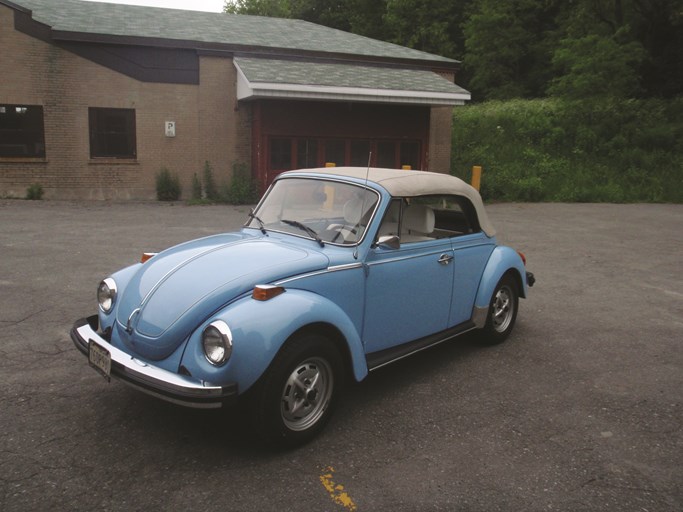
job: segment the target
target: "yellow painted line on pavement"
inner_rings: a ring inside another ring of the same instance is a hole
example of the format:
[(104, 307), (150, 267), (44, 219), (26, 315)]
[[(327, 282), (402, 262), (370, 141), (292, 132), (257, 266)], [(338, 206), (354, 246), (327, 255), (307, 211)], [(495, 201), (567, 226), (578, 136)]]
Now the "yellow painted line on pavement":
[(342, 506), (350, 512), (356, 511), (357, 509), (356, 505), (345, 490), (343, 485), (337, 484), (333, 481), (334, 467), (328, 466), (320, 477), (320, 481), (329, 494), (331, 499), (336, 503)]

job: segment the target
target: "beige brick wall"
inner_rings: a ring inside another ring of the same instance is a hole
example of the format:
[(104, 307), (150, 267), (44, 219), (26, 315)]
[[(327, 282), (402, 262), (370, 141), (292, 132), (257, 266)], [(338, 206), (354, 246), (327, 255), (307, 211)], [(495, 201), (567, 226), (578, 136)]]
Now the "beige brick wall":
[[(233, 161), (250, 164), (250, 107), (245, 104), (236, 109), (235, 90), (235, 69), (230, 59), (200, 56), (200, 85), (165, 84), (141, 82), (94, 63), (69, 52), (14, 30), (13, 11), (0, 4), (0, 103), (12, 104), (43, 105), (44, 113), (46, 160), (0, 159), (0, 196), (23, 197), (30, 183), (42, 183), (46, 198), (68, 199), (155, 199), (155, 175), (163, 166), (180, 175), (185, 197), (189, 197), (192, 175), (196, 172), (201, 175), (205, 160), (210, 160), (219, 182), (230, 179)], [(88, 107), (130, 108), (136, 111), (137, 160), (89, 159)], [(165, 137), (165, 121), (176, 121), (176, 138)]]
[[(428, 153), (428, 170), (433, 172), (450, 173), (451, 157), (452, 123), (452, 115), (453, 107), (432, 107), (430, 114), (430, 133)], [(449, 72), (439, 72), (438, 74), (452, 83), (454, 80), (454, 74)]]
[(428, 170), (433, 172), (450, 173), (451, 155), (452, 107), (432, 107), (430, 114), (430, 134), (429, 139)]

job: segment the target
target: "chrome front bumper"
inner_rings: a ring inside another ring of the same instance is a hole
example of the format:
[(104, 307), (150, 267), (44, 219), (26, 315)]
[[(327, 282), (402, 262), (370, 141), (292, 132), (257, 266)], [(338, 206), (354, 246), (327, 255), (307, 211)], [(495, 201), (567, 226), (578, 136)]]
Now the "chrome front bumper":
[(89, 353), (89, 347), (91, 340), (108, 351), (111, 356), (111, 376), (116, 378), (141, 391), (167, 401), (188, 407), (199, 408), (219, 408), (236, 401), (238, 390), (237, 384), (232, 384), (225, 386), (217, 386), (159, 368), (137, 359), (110, 344), (98, 334), (98, 317), (94, 315), (86, 319), (77, 320), (71, 331), (71, 338), (77, 348), (87, 357)]

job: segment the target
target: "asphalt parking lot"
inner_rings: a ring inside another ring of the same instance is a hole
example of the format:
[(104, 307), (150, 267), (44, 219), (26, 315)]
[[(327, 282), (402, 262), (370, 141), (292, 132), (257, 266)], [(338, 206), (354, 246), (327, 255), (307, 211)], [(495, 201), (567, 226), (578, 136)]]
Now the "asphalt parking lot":
[(683, 205), (495, 204), (487, 209), (501, 240), (525, 252), (538, 282), (522, 305), (514, 334), (504, 345), (483, 349), (467, 338), (429, 350), (378, 371), (346, 390), (344, 402), (323, 435), (301, 449), (273, 453), (260, 446), (235, 414), (190, 410), (157, 401), (116, 382), (109, 384), (92, 370), (68, 337), (73, 320), (95, 313), (95, 287), (105, 275), (138, 259), (142, 251), (155, 251), (191, 238), (238, 228), (246, 218), (247, 207), (143, 203), (88, 203), (0, 200), (0, 511), (38, 510), (369, 511), (682, 511), (683, 502)]

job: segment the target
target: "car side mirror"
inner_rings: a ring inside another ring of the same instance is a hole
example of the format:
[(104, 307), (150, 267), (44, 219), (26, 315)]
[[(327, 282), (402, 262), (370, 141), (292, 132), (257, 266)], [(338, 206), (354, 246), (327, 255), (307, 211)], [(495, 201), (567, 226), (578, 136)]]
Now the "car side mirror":
[(400, 240), (399, 236), (395, 235), (383, 235), (385, 236), (380, 236), (374, 246), (386, 249), (400, 249)]

